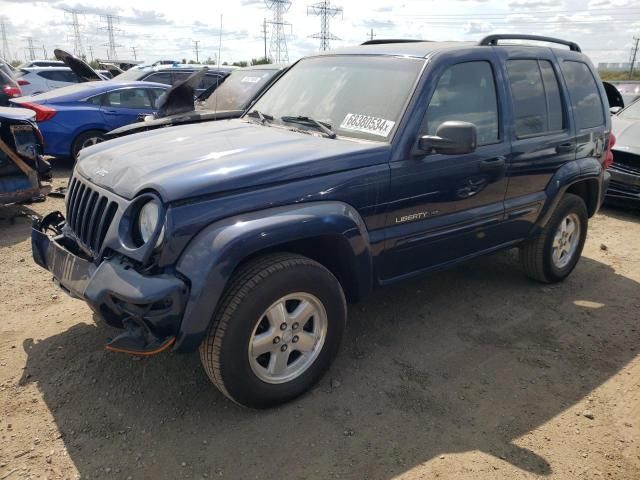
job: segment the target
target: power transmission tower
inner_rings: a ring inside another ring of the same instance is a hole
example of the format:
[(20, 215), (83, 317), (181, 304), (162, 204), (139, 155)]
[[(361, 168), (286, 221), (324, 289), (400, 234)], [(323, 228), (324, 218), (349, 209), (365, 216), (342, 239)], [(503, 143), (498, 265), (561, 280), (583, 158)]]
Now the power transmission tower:
[(4, 17), (0, 21), (0, 28), (2, 43), (2, 57), (7, 61), (11, 61), (11, 54), (7, 37), (7, 31)]
[(43, 58), (46, 59), (47, 59), (47, 51), (45, 46), (43, 43), (42, 47), (43, 53)]
[(136, 48), (137, 47), (133, 46), (131, 48), (134, 58), (134, 60), (137, 60), (137, 55)]
[(199, 63), (199, 45), (200, 41), (198, 40), (194, 40), (196, 41), (193, 41), (194, 46), (194, 50), (196, 57), (196, 63), (200, 64)]
[(637, 57), (640, 44), (640, 38), (636, 37), (634, 37), (634, 44), (632, 48), (631, 58), (631, 62), (629, 74), (629, 79), (632, 79), (635, 65)]
[(321, 29), (320, 33), (310, 36), (310, 38), (320, 39), (320, 50), (324, 51), (329, 50), (330, 40), (341, 40), (330, 33), (330, 19), (338, 15), (338, 14), (342, 15), (343, 11), (342, 7), (332, 7), (330, 0), (323, 0), (313, 5), (312, 5), (307, 8), (307, 15), (313, 15), (320, 16), (321, 20)]
[(89, 48), (91, 62), (93, 62), (94, 58), (93, 53), (93, 48), (90, 44), (88, 47), (88, 50)]
[(376, 35), (374, 33), (374, 31), (372, 27), (369, 34), (368, 34), (370, 42), (371, 41), (373, 41), (374, 37), (376, 37)]
[(108, 34), (108, 43), (104, 44), (107, 48), (107, 57), (109, 60), (113, 60), (117, 59), (117, 53), (116, 48), (123, 46), (115, 43), (115, 32), (118, 30), (114, 27), (114, 23), (116, 23), (119, 21), (119, 17), (109, 14), (102, 16), (103, 21), (106, 22), (106, 27), (102, 27), (102, 29), (106, 30)]
[(35, 46), (33, 42), (33, 38), (31, 37), (27, 37), (27, 42), (28, 46), (26, 47), (29, 54), (29, 60), (34, 60), (36, 59), (36, 55)]
[(275, 63), (288, 63), (289, 61), (285, 32), (285, 27), (291, 27), (290, 23), (284, 21), (284, 15), (291, 7), (291, 0), (265, 0), (266, 7), (273, 11), (273, 20), (266, 22), (272, 26), (271, 31), (271, 39), (269, 51), (269, 58)]
[(262, 33), (264, 38), (264, 57), (266, 60), (267, 56), (267, 21), (264, 17), (262, 29)]
[(86, 54), (84, 49), (78, 16), (78, 14), (82, 13), (81, 11), (74, 9), (64, 9), (71, 17), (71, 21), (70, 25), (72, 28), (72, 32), (71, 36), (74, 42), (74, 56), (81, 58), (86, 58)]

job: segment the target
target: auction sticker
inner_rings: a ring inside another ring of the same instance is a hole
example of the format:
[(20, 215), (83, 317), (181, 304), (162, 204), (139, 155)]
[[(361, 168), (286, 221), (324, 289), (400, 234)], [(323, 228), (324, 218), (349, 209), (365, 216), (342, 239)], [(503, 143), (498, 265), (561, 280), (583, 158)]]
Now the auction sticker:
[(259, 82), (261, 78), (259, 77), (252, 77), (248, 76), (242, 78), (241, 83), (255, 83)]
[(396, 122), (371, 116), (358, 114), (348, 113), (340, 126), (341, 129), (363, 132), (378, 136), (387, 137), (395, 125)]

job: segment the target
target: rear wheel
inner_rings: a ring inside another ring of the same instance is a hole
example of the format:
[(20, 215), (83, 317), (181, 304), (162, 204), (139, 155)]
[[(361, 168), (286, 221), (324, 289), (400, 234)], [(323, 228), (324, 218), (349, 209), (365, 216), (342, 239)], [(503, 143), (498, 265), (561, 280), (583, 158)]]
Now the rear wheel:
[(524, 243), (520, 248), (520, 258), (523, 269), (527, 275), (536, 280), (546, 283), (555, 283), (563, 280), (572, 272), (579, 260), (583, 249), (587, 234), (588, 220), (587, 210), (583, 200), (574, 194), (566, 194), (561, 200), (549, 221), (540, 234)]
[(346, 301), (340, 284), (330, 271), (315, 261), (299, 255), (287, 254), (270, 254), (250, 262), (241, 268), (233, 277), (210, 327), (207, 337), (200, 346), (200, 357), (209, 378), (227, 397), (244, 406), (255, 408), (266, 408), (286, 402), (300, 395), (312, 387), (328, 368), (336, 355), (346, 322)]
[(100, 143), (105, 140), (105, 134), (103, 131), (95, 130), (90, 130), (79, 135), (75, 140), (72, 146), (72, 156), (74, 160), (77, 160), (78, 155), (81, 150), (86, 147)]

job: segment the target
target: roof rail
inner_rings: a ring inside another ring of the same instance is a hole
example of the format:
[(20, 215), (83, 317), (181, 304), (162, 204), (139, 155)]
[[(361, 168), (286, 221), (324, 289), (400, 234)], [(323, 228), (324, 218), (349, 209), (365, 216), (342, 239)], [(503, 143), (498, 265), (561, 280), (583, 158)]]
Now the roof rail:
[(363, 43), (360, 45), (372, 45), (389, 44), (406, 43), (429, 42), (431, 40), (411, 39), (379, 39), (375, 40), (370, 40)]
[(534, 35), (518, 34), (496, 34), (494, 35), (490, 35), (482, 39), (478, 44), (480, 46), (497, 46), (499, 40), (528, 40), (537, 41), (560, 44), (563, 45), (568, 46), (571, 51), (581, 52), (581, 48), (577, 43), (561, 39), (550, 37)]

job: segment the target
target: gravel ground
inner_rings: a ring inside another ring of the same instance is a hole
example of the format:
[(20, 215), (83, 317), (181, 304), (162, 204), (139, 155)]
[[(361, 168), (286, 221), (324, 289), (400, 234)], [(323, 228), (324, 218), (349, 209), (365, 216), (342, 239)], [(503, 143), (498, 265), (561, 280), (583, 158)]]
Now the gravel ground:
[[(103, 345), (116, 331), (95, 321), (86, 305), (57, 291), (48, 274), (31, 262), (28, 215), (63, 209), (63, 200), (50, 198), (44, 203), (0, 209), (0, 478), (77, 478), (386, 479), (481, 478), (640, 479), (640, 215), (606, 209), (592, 220), (584, 256), (572, 276), (561, 285), (546, 287), (529, 281), (520, 273), (514, 252), (505, 252), (377, 292), (368, 302), (350, 307), (347, 333), (338, 360), (316, 388), (298, 401), (270, 411), (245, 410), (229, 402), (208, 382), (196, 355), (180, 356), (169, 353), (145, 359), (105, 352)], [(68, 162), (58, 167), (55, 187), (64, 184), (69, 171)]]

